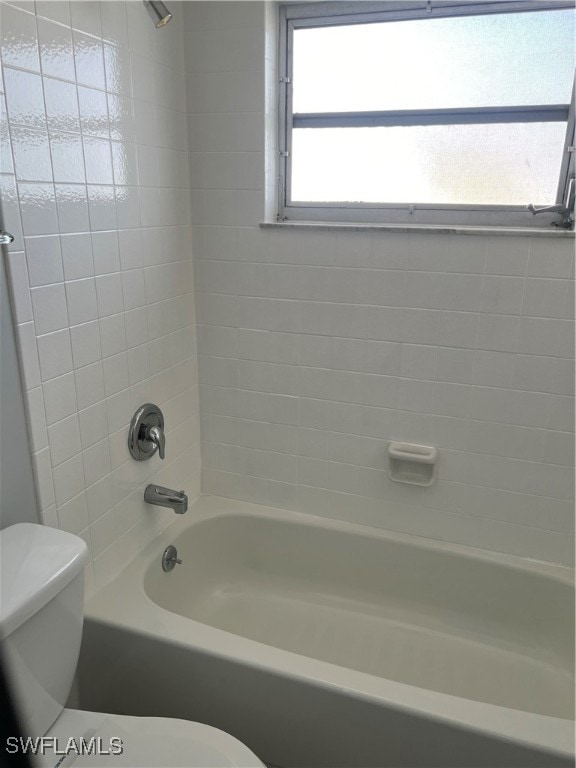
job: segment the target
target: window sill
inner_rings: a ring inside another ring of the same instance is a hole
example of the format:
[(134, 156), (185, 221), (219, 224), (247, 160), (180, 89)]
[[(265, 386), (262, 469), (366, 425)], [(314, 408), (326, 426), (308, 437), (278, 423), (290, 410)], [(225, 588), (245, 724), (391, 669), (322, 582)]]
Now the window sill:
[(372, 231), (397, 233), (442, 234), (500, 236), (570, 238), (574, 238), (575, 234), (574, 230), (496, 226), (456, 226), (423, 224), (419, 225), (362, 223), (311, 222), (296, 221), (260, 222), (260, 227), (264, 229), (291, 229), (315, 231), (356, 231), (361, 232)]

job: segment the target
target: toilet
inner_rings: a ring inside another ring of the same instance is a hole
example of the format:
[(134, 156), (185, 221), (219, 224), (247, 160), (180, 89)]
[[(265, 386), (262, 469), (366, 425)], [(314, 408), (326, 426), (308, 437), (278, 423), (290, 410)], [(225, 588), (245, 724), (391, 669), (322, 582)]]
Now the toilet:
[(12, 750), (23, 750), (17, 736), (38, 738), (41, 746), (33, 764), (47, 768), (129, 766), (136, 768), (225, 768), (265, 768), (264, 764), (242, 743), (225, 732), (203, 724), (171, 718), (139, 717), (66, 709), (65, 705), (73, 680), (81, 644), (84, 603), (84, 567), (88, 558), (87, 546), (82, 539), (64, 531), (24, 522), (0, 531), (0, 647), (21, 730), (10, 744)]

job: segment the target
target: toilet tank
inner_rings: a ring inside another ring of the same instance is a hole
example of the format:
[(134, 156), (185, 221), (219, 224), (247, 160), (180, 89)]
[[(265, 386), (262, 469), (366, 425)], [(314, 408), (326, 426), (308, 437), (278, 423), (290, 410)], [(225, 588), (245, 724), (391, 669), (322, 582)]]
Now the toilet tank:
[(82, 539), (66, 532), (40, 525), (24, 523), (14, 525), (0, 531), (0, 648), (23, 734), (33, 736), (43, 736), (62, 712), (71, 688), (79, 653), (82, 633), (84, 589), (84, 567), (88, 559), (87, 546)]

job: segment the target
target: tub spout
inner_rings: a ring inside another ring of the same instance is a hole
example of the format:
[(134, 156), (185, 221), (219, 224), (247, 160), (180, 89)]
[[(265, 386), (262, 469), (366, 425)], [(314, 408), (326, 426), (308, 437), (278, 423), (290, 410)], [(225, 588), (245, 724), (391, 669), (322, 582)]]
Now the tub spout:
[(144, 499), (146, 502), (154, 505), (168, 507), (173, 509), (176, 514), (184, 514), (188, 508), (188, 497), (184, 491), (175, 491), (158, 485), (150, 484), (145, 488)]

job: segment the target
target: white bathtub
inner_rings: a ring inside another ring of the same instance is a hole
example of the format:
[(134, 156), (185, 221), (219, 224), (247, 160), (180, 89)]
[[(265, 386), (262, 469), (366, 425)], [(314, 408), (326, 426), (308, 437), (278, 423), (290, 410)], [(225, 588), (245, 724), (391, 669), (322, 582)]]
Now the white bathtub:
[[(477, 768), (548, 768), (573, 765), (574, 725), (574, 598), (570, 569), (213, 497), (204, 497), (132, 562), (119, 577), (89, 600), (78, 680), (81, 707), (102, 711), (190, 718), (223, 728), (245, 742), (266, 761), (279, 766), (339, 766)], [(175, 544), (183, 564), (164, 574), (159, 561), (166, 545)]]

